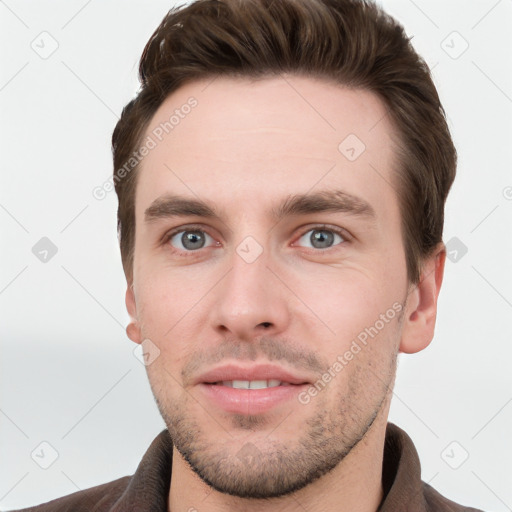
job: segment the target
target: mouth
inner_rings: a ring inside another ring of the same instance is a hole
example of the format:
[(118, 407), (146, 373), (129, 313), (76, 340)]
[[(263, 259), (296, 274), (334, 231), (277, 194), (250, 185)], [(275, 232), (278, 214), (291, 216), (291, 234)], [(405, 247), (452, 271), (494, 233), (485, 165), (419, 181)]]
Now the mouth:
[(238, 380), (224, 381), (213, 383), (213, 385), (220, 385), (232, 388), (239, 389), (252, 389), (250, 390), (272, 388), (280, 386), (290, 386), (294, 384), (292, 384), (275, 379), (268, 380)]
[(314, 380), (310, 376), (302, 375), (280, 366), (269, 364), (261, 364), (249, 366), (245, 366), (236, 364), (227, 364), (212, 369), (199, 376), (194, 382), (194, 384), (202, 383), (206, 384), (221, 385), (238, 389), (262, 389), (290, 385), (308, 384)]
[(229, 413), (244, 414), (262, 414), (288, 402), (293, 404), (293, 399), (298, 404), (297, 395), (309, 385), (312, 379), (292, 372), (284, 368), (271, 365), (261, 365), (246, 367), (235, 365), (226, 365), (209, 371), (197, 379), (195, 383), (206, 399), (205, 404), (209, 407), (213, 407)]

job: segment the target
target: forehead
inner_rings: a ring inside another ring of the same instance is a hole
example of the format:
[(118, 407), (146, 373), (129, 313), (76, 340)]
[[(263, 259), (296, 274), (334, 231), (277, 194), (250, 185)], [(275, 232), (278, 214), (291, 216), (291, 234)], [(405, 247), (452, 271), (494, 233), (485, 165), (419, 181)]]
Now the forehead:
[(140, 219), (150, 202), (161, 195), (169, 193), (209, 199), (239, 208), (241, 200), (247, 209), (257, 199), (261, 202), (272, 197), (334, 187), (373, 202), (385, 199), (396, 203), (391, 174), (394, 167), (394, 131), (383, 102), (371, 92), (358, 89), (350, 89), (316, 79), (287, 75), (253, 81), (248, 79), (220, 78), (193, 82), (181, 87), (167, 98), (156, 112), (146, 131), (146, 139), (151, 138), (155, 145), (141, 163), (136, 194), (136, 216)]

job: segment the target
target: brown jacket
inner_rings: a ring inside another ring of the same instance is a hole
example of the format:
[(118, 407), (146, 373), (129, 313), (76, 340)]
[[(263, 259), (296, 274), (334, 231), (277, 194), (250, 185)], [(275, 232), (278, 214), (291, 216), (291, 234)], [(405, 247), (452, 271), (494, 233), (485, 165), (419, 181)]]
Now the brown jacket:
[[(24, 512), (167, 512), (167, 503), (171, 479), (172, 441), (167, 430), (163, 430), (154, 440), (143, 457), (134, 475), (126, 476), (116, 480), (62, 497), (40, 505), (23, 509)], [(421, 481), (420, 464), (417, 452), (411, 439), (405, 432), (391, 422), (387, 426), (384, 454), (382, 484), (385, 496), (377, 512), (483, 512), (476, 509), (456, 504), (441, 495), (429, 485)]]

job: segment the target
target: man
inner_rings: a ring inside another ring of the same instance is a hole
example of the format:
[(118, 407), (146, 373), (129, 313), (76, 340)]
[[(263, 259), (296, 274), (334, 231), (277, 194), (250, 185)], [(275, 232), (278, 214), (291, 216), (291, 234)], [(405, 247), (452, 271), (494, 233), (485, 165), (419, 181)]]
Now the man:
[(140, 64), (141, 91), (125, 108), (113, 135), (114, 181), (119, 200), (118, 221), (122, 260), (127, 281), (126, 304), (132, 320), (126, 330), (130, 339), (143, 346), (150, 385), (167, 428), (154, 440), (133, 477), (126, 477), (28, 509), (40, 511), (230, 511), (475, 511), (452, 502), (421, 481), (419, 459), (407, 433), (387, 421), (399, 352), (414, 353), (424, 349), (432, 340), (445, 259), (442, 237), (444, 204), (455, 175), (456, 154), (428, 68), (413, 49), (401, 27), (372, 3), (354, 0), (201, 0), (169, 13), (146, 45)]

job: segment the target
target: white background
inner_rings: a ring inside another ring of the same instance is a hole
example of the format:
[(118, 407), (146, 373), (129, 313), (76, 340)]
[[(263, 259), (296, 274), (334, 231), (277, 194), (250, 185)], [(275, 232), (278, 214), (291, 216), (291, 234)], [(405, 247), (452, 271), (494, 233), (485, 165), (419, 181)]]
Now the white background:
[[(1, 152), (0, 226), (1, 230), (0, 293), (1, 331), (0, 387), (0, 507), (5, 510), (35, 504), (133, 473), (147, 447), (164, 426), (153, 399), (143, 365), (133, 355), (134, 344), (126, 337), (125, 286), (116, 236), (116, 195), (112, 192), (101, 202), (90, 193), (111, 175), (110, 136), (122, 108), (137, 91), (137, 63), (145, 43), (173, 2), (104, 0), (29, 1), (7, 0), (0, 2), (0, 36), (3, 52), (0, 72)], [(446, 209), (445, 242), (456, 236), (468, 249), (456, 263), (447, 261), (435, 339), (428, 349), (416, 355), (401, 355), (390, 420), (404, 428), (414, 440), (422, 462), (422, 478), (452, 500), (493, 512), (512, 511), (512, 440), (512, 376), (509, 368), (512, 355), (512, 145), (511, 0), (451, 1), (393, 0), (381, 2), (404, 25), (416, 48), (431, 66), (459, 154), (458, 174)], [(58, 452), (58, 459), (45, 471), (32, 460), (31, 453), (45, 440)], [(48, 237), (59, 251), (44, 264), (31, 251), (41, 237)], [(44, 60), (30, 45), (43, 47), (48, 51), (56, 40), (57, 50)]]

